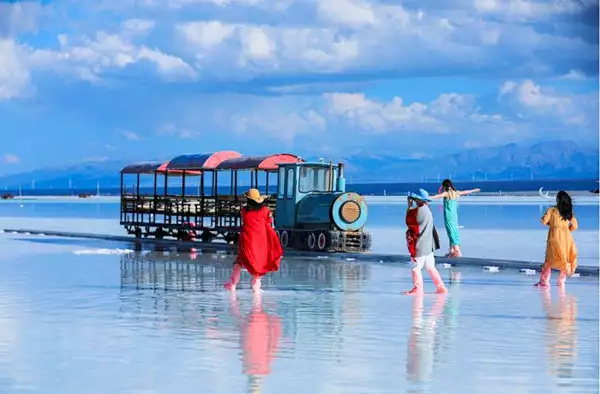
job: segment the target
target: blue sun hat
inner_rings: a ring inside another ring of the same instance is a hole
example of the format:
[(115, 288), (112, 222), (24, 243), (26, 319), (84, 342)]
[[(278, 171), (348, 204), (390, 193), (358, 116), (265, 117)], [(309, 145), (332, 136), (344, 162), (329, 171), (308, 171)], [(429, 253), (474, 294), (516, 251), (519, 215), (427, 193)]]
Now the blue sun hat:
[(409, 192), (408, 196), (413, 199), (418, 200), (429, 202), (431, 201), (429, 194), (426, 190), (420, 188), (418, 193)]

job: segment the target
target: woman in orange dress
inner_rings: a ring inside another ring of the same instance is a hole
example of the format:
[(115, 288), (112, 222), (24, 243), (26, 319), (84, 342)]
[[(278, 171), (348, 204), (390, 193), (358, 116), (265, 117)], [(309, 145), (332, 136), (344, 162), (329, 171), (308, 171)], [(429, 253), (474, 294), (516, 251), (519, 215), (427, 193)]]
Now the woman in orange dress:
[(577, 248), (571, 233), (578, 228), (578, 223), (573, 213), (573, 207), (571, 198), (565, 191), (559, 191), (556, 196), (556, 205), (547, 210), (541, 220), (542, 224), (549, 227), (544, 265), (542, 268), (540, 280), (535, 286), (548, 287), (552, 269), (559, 270), (558, 286), (563, 287), (567, 276), (571, 276), (576, 271), (578, 253)]
[(241, 211), (242, 227), (238, 243), (238, 253), (230, 279), (223, 285), (228, 291), (235, 291), (240, 278), (242, 266), (252, 275), (252, 290), (259, 293), (261, 287), (261, 279), (266, 273), (278, 271), (283, 252), (279, 238), (272, 225), (273, 221), (271, 211), (264, 204), (264, 198), (257, 189), (251, 189), (243, 195), (247, 198), (247, 204)]

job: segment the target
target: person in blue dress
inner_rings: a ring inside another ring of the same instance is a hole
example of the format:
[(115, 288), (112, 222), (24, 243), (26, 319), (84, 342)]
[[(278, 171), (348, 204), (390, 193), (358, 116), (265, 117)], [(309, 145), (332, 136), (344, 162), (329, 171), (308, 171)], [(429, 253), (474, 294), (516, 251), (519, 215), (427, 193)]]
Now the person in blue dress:
[(431, 197), (432, 200), (443, 198), (443, 202), (444, 222), (450, 246), (447, 257), (461, 257), (462, 255), (460, 248), (460, 237), (458, 219), (458, 200), (461, 196), (473, 193), (480, 192), (480, 188), (463, 191), (458, 191), (455, 187), (450, 179), (445, 179), (442, 183), (440, 190), (441, 193)]

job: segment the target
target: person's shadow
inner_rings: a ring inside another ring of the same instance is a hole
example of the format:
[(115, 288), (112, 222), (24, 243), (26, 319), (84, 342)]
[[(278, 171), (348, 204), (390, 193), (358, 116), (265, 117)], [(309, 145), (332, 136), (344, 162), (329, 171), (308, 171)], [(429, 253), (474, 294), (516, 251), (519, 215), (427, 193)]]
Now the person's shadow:
[(546, 348), (548, 360), (548, 365), (550, 374), (558, 379), (558, 386), (569, 385), (573, 376), (573, 371), (577, 354), (576, 350), (577, 342), (577, 299), (574, 295), (566, 294), (565, 289), (558, 289), (558, 299), (553, 302), (550, 288), (546, 288), (541, 292), (543, 301), (544, 308), (547, 318), (546, 341)]
[(279, 317), (275, 314), (270, 314), (263, 309), (262, 302), (262, 295), (253, 295), (252, 309), (246, 316), (242, 316), (239, 311), (239, 303), (236, 297), (232, 295), (232, 300), (231, 311), (234, 318), (240, 331), (240, 346), (242, 353), (242, 357), (243, 373), (248, 376), (247, 389), (248, 393), (256, 394), (261, 392), (264, 378), (271, 372), (271, 364), (278, 348), (282, 333), (281, 323)]

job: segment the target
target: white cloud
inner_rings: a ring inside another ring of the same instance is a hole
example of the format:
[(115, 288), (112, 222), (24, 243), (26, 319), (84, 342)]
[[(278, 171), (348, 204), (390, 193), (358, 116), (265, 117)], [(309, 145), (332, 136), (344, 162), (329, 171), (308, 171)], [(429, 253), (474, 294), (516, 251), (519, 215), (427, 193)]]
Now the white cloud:
[(283, 142), (291, 142), (296, 135), (317, 132), (325, 129), (325, 119), (318, 113), (314, 109), (295, 113), (288, 113), (273, 111), (268, 111), (267, 114), (263, 114), (254, 112), (250, 113), (239, 113), (231, 115), (228, 120), (231, 125), (234, 132), (240, 133), (259, 132), (267, 134), (273, 138)]
[(20, 158), (16, 155), (8, 153), (5, 153), (3, 157), (3, 161), (7, 164), (16, 164), (21, 162)]
[(566, 1), (562, 0), (546, 0), (542, 1), (534, 0), (474, 0), (475, 8), (480, 12), (484, 14), (493, 14), (505, 17), (514, 20), (519, 20), (524, 21), (538, 19), (542, 19), (550, 16), (562, 14), (573, 14), (583, 9), (583, 3), (577, 0), (570, 0)]
[(512, 81), (508, 81), (503, 84), (500, 90), (501, 96), (512, 94), (518, 103), (527, 108), (538, 111), (563, 113), (571, 108), (572, 102), (570, 98), (548, 93), (543, 93), (540, 86), (535, 84), (533, 81), (528, 79), (519, 83)]
[(579, 126), (597, 129), (598, 119), (597, 109), (598, 103), (597, 92), (590, 94), (563, 94), (552, 89), (539, 86), (529, 78), (520, 82), (506, 81), (500, 89), (499, 101), (511, 106), (515, 115), (522, 120), (535, 117), (542, 120), (555, 119), (564, 125)]
[(365, 26), (370, 26), (376, 22), (376, 17), (372, 5), (359, 0), (321, 0), (317, 2), (317, 12), (320, 19), (326, 23), (355, 28)]
[(41, 69), (51, 69), (84, 80), (95, 82), (102, 80), (102, 73), (114, 69), (123, 69), (131, 65), (146, 61), (154, 65), (159, 75), (168, 80), (189, 79), (195, 78), (196, 72), (182, 59), (142, 45), (136, 45), (120, 36), (101, 31), (96, 33), (94, 38), (85, 37), (81, 38), (75, 37), (75, 43), (71, 43), (71, 37), (64, 35), (58, 37), (61, 46), (59, 50), (32, 50), (29, 56), (29, 60), (33, 67)]
[(445, 92), (429, 102), (407, 102), (401, 97), (394, 97), (389, 100), (379, 100), (370, 98), (363, 93), (326, 93), (320, 96), (304, 96), (260, 98), (255, 96), (244, 96), (231, 100), (230, 105), (223, 109), (220, 104), (216, 104), (216, 123), (211, 128), (232, 131), (244, 136), (267, 135), (271, 141), (286, 144), (294, 143), (304, 147), (310, 146), (320, 151), (334, 147), (340, 152), (351, 148), (390, 149), (402, 149), (406, 143), (416, 151), (438, 148), (429, 146), (433, 140), (441, 146), (459, 147), (479, 141), (484, 146), (539, 138), (541, 129), (547, 139), (560, 138), (567, 131), (588, 139), (596, 132), (593, 125), (597, 120), (596, 110), (589, 96), (567, 96), (529, 81), (509, 82), (498, 88), (504, 92), (498, 101), (493, 102), (493, 98)]
[(128, 19), (121, 23), (123, 31), (128, 32), (134, 35), (143, 35), (147, 34), (155, 28), (155, 22), (151, 20), (139, 19), (136, 18), (132, 19)]
[(360, 128), (377, 133), (384, 133), (390, 131), (409, 131), (424, 130), (432, 132), (449, 132), (448, 127), (433, 116), (428, 105), (420, 103), (413, 103), (405, 105), (401, 97), (395, 97), (389, 102), (382, 102), (369, 99), (362, 93), (335, 93), (326, 95), (327, 104), (330, 114), (344, 117), (352, 124)]
[[(442, 69), (446, 74), (475, 72), (504, 73), (535, 73), (557, 76), (567, 72), (554, 64), (554, 59), (573, 58), (572, 62), (593, 62), (597, 44), (587, 44), (570, 30), (563, 35), (562, 30), (550, 29), (556, 22), (552, 17), (568, 18), (583, 9), (577, 1), (505, 0), (457, 0), (452, 3), (437, 1), (396, 3), (361, 0), (210, 0), (126, 1), (104, 0), (96, 4), (66, 2), (49, 7), (27, 6), (22, 3), (0, 6), (11, 18), (5, 23), (0, 15), (0, 36), (3, 31), (15, 34), (23, 30), (1, 28), (22, 21), (27, 30), (40, 29), (37, 15), (46, 15), (43, 26), (58, 32), (59, 47), (49, 44), (24, 45), (21, 50), (29, 54), (21, 70), (25, 76), (30, 69), (54, 70), (65, 76), (95, 82), (103, 81), (107, 74), (132, 71), (134, 65), (150, 64), (162, 81), (210, 81), (215, 78), (221, 81), (250, 80), (259, 77), (298, 76), (320, 74), (354, 74), (437, 75)], [(58, 25), (48, 23), (72, 12), (93, 15), (83, 23)], [(532, 21), (546, 24), (547, 29), (533, 29)], [(577, 23), (574, 17), (563, 23)], [(68, 33), (75, 30), (83, 36)]]
[(4, 39), (0, 38), (0, 101), (22, 97), (26, 95), (29, 89), (30, 77), (27, 65), (26, 56), (26, 52), (17, 44), (11, 39)]
[(257, 60), (270, 58), (275, 49), (275, 45), (264, 30), (260, 28), (249, 28), (241, 38), (242, 48), (242, 60), (243, 66), (247, 60)]
[[(447, 73), (489, 70), (496, 74), (516, 70), (520, 73), (531, 72), (551, 74), (556, 72), (550, 58), (561, 53), (561, 58), (572, 57), (574, 63), (588, 56), (594, 48), (577, 37), (562, 37), (540, 32), (528, 23), (500, 22), (493, 15), (487, 19), (469, 8), (444, 14), (396, 5), (356, 0), (322, 0), (314, 3), (315, 20), (302, 23), (258, 23), (253, 21), (228, 23), (223, 20), (207, 20), (179, 23), (176, 29), (187, 41), (187, 55), (194, 57), (209, 78), (215, 75), (222, 79), (240, 80), (257, 75), (289, 75), (297, 73), (333, 73), (392, 72), (397, 75), (421, 74), (434, 75), (443, 70)], [(514, 12), (534, 16), (541, 3), (531, 4), (523, 1), (511, 3)], [(487, 13), (493, 13), (497, 4), (493, 2), (478, 5)], [(545, 58), (540, 55), (540, 48), (544, 48)], [(309, 8), (308, 3), (301, 3)]]
[(148, 3), (157, 3), (160, 5), (169, 7), (177, 9), (192, 5), (212, 4), (223, 7), (227, 6), (238, 5), (246, 5), (253, 6), (264, 3), (267, 0), (170, 0), (162, 2), (163, 1), (144, 0)]
[(178, 30), (183, 34), (190, 44), (188, 48), (191, 55), (196, 57), (199, 68), (210, 69), (212, 75), (235, 80), (244, 79), (253, 74), (305, 72), (340, 71), (359, 57), (359, 47), (357, 41), (338, 33), (335, 29), (319, 28), (282, 28), (265, 25), (247, 25), (233, 24), (229, 25), (214, 21), (204, 22), (185, 23), (178, 26)]
[(582, 72), (579, 70), (570, 70), (568, 73), (563, 76), (559, 77), (562, 79), (577, 81), (582, 81), (587, 79), (586, 75)]
[(210, 21), (208, 22), (192, 22), (182, 23), (177, 26), (177, 30), (181, 32), (189, 42), (202, 48), (210, 48), (222, 43), (232, 35), (235, 29), (233, 25), (226, 24), (219, 21)]
[(136, 133), (130, 130), (121, 130), (120, 133), (126, 139), (132, 141), (140, 141), (141, 139), (141, 137)]
[(296, 138), (302, 138), (303, 142), (313, 141), (319, 137), (331, 131), (327, 121), (327, 115), (322, 110), (322, 99), (318, 97), (264, 97), (248, 95), (229, 95), (222, 99), (223, 107), (220, 103), (211, 117), (213, 123), (210, 129), (225, 130), (238, 134), (236, 138), (248, 138), (255, 144), (259, 141), (263, 141), (268, 144), (275, 142), (278, 146), (283, 145), (291, 147)]

